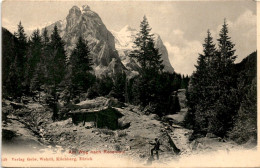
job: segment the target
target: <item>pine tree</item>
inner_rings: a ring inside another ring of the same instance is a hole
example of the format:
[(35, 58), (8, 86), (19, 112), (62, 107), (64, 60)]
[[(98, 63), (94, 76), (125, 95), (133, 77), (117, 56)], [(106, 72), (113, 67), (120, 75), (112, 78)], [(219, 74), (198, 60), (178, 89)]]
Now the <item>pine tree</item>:
[(146, 16), (145, 17), (144, 15), (143, 20), (140, 25), (140, 31), (137, 35), (136, 39), (135, 39), (134, 43), (136, 47), (136, 48), (130, 55), (130, 57), (136, 58), (139, 63), (140, 63), (142, 70), (146, 70), (148, 58), (148, 53), (149, 55), (148, 48), (148, 43), (152, 41), (153, 41), (152, 36), (154, 35), (150, 34), (151, 29), (149, 26)]
[(195, 121), (191, 121), (191, 122), (195, 122), (195, 126), (200, 128), (200, 130), (207, 131), (208, 125), (208, 118), (212, 115), (211, 113), (210, 115), (212, 95), (214, 98), (214, 92), (212, 92), (212, 82), (213, 84), (215, 79), (211, 78), (213, 73), (216, 71), (212, 69), (213, 67), (213, 60), (215, 60), (216, 55), (215, 57), (216, 51), (215, 44), (213, 43), (213, 39), (209, 30), (207, 32), (207, 36), (204, 41), (203, 48), (203, 54), (199, 54), (198, 61), (197, 60), (196, 70), (193, 74), (191, 78), (188, 94), (187, 98), (188, 100), (188, 104), (191, 109), (190, 113), (194, 114), (195, 116)]
[(48, 35), (48, 31), (45, 27), (41, 35), (42, 37), (42, 50), (41, 61), (40, 69), (42, 73), (42, 77), (45, 91), (47, 90), (47, 85), (49, 85), (49, 77), (48, 68), (51, 64), (52, 59), (51, 54), (50, 39)]
[(78, 41), (75, 48), (72, 52), (71, 56), (70, 56), (71, 76), (71, 84), (70, 88), (71, 92), (75, 93), (76, 94), (80, 93), (80, 91), (85, 91), (90, 87), (91, 81), (89, 81), (88, 76), (88, 71), (92, 70), (92, 60), (90, 56), (90, 51), (87, 45), (87, 41), (85, 41), (81, 38), (83, 37), (79, 37)]
[(30, 92), (34, 91), (37, 89), (39, 89), (40, 81), (36, 81), (37, 78), (37, 80), (41, 79), (38, 77), (39, 73), (41, 73), (40, 68), (39, 69), (41, 59), (42, 51), (42, 46), (40, 32), (38, 28), (37, 30), (33, 31), (33, 32), (30, 39), (30, 46), (28, 50), (27, 57), (27, 62), (26, 75), (26, 79), (27, 87), (31, 88), (30, 89)]
[(138, 59), (137, 60), (141, 66), (141, 73), (147, 73), (147, 71), (151, 71), (152, 70), (157, 73), (164, 68), (162, 64), (161, 55), (158, 50), (159, 49), (156, 49), (154, 45), (153, 34), (150, 33), (151, 29), (147, 20), (146, 15), (145, 17), (144, 15), (143, 20), (140, 25), (140, 32), (138, 33), (136, 38), (134, 42), (136, 50), (135, 48), (135, 50), (131, 52), (130, 57)]
[(18, 67), (20, 67), (23, 71), (23, 73), (25, 69), (24, 68), (26, 60), (25, 54), (26, 56), (27, 42), (27, 37), (25, 33), (24, 28), (22, 25), (21, 20), (18, 25), (18, 29), (16, 33), (15, 31), (15, 36), (16, 36), (18, 40), (17, 47), (17, 52), (18, 60), (17, 58)]
[(219, 45), (219, 49), (221, 60), (223, 63), (224, 61), (224, 66), (227, 67), (231, 65), (235, 60), (237, 56), (234, 55), (234, 54), (236, 50), (233, 49), (235, 45), (229, 40), (231, 39), (228, 35), (228, 26), (225, 19), (221, 30), (219, 36), (221, 37), (218, 39)]
[(135, 46), (135, 50), (131, 51), (130, 57), (135, 58), (140, 65), (141, 67), (139, 79), (136, 79), (136, 91), (133, 92), (137, 94), (138, 95), (135, 95), (139, 102), (140, 103), (144, 106), (145, 106), (152, 102), (156, 100), (156, 88), (160, 86), (156, 85), (158, 84), (158, 76), (162, 71), (164, 67), (162, 64), (161, 55), (154, 45), (153, 34), (150, 33), (151, 29), (147, 20), (146, 16), (144, 16), (142, 21), (140, 25), (140, 30), (136, 37), (135, 41), (134, 42)]
[(45, 46), (49, 43), (50, 39), (49, 39), (47, 27), (46, 29), (45, 27), (42, 33), (42, 42), (44, 46), (45, 44)]
[[(24, 93), (26, 91), (25, 89), (27, 88), (25, 86), (27, 84), (25, 83), (26, 62), (27, 62), (26, 53), (27, 52), (28, 43), (27, 43), (27, 37), (24, 30), (24, 27), (22, 26), (22, 23), (20, 21), (18, 25), (18, 29), (17, 32), (14, 33), (15, 36), (17, 40), (17, 43), (15, 43), (17, 45), (15, 46), (15, 51), (16, 51), (16, 58), (15, 59), (17, 60), (14, 62), (16, 64), (13, 66), (16, 67), (17, 69), (16, 69), (16, 72), (19, 73), (14, 75), (14, 76), (16, 76), (16, 79), (15, 80), (17, 81), (17, 89), (16, 90), (17, 90), (17, 94), (15, 95), (16, 98), (17, 96), (20, 97), (22, 95), (22, 93)], [(21, 89), (21, 90), (17, 90), (17, 89)]]
[(66, 53), (64, 47), (65, 44), (64, 43), (59, 35), (57, 26), (55, 24), (54, 29), (51, 35), (50, 46), (50, 58), (49, 62), (50, 66), (48, 69), (49, 69), (50, 80), (49, 82), (54, 86), (52, 87), (57, 88), (58, 84), (60, 84), (64, 77), (66, 68)]
[(61, 82), (63, 81), (66, 71), (66, 53), (64, 47), (64, 43), (59, 35), (57, 26), (55, 25), (52, 33), (51, 36), (49, 47), (49, 58), (47, 64), (48, 64), (47, 69), (48, 73), (47, 78), (47, 83), (49, 88), (50, 96), (51, 94), (51, 99), (49, 104), (53, 110), (53, 115), (52, 119), (55, 121), (58, 117), (58, 110), (59, 112), (58, 105), (58, 96), (57, 94), (58, 90), (61, 86)]
[(114, 95), (110, 95), (118, 99), (119, 101), (124, 102), (127, 100), (127, 85), (126, 81), (127, 83), (127, 78), (125, 73), (123, 72), (124, 73), (119, 73), (114, 76), (113, 83), (114, 83), (113, 86), (112, 90), (113, 94)]
[(196, 68), (196, 72), (192, 76), (189, 89), (188, 98), (187, 96), (189, 105), (192, 109), (191, 114), (195, 116), (195, 121), (190, 121), (195, 123), (195, 127), (201, 131), (210, 132), (222, 137), (226, 135), (227, 131), (231, 128), (233, 123), (232, 118), (239, 107), (237, 103), (235, 103), (234, 91), (236, 83), (233, 68), (234, 61), (236, 57), (234, 54), (235, 50), (233, 49), (234, 45), (230, 40), (231, 39), (228, 35), (228, 28), (225, 20), (220, 32), (218, 42), (219, 42), (217, 51), (212, 41), (212, 38), (209, 31), (208, 32), (207, 37), (203, 46), (204, 47), (203, 54), (200, 54)]
[(204, 47), (203, 51), (206, 58), (205, 57), (207, 65), (208, 67), (212, 62), (212, 61), (214, 58), (216, 51), (215, 44), (213, 43), (213, 39), (211, 35), (210, 30), (208, 30), (207, 33), (207, 38), (205, 38), (203, 46)]
[[(213, 97), (215, 101), (211, 108), (212, 108), (212, 116), (209, 121), (208, 131), (213, 132), (218, 135), (222, 136), (226, 135), (227, 131), (232, 127), (233, 123), (232, 117), (234, 116), (239, 107), (237, 103), (234, 102), (234, 94), (233, 90), (234, 90), (236, 86), (236, 82), (234, 68), (234, 62), (236, 58), (234, 46), (230, 39), (231, 39), (228, 35), (228, 26), (225, 19), (224, 23), (220, 32), (218, 42), (219, 42), (218, 46), (218, 50), (216, 54), (215, 62), (213, 62), (214, 68), (212, 73), (211, 71), (212, 77), (212, 85), (214, 89), (212, 93), (212, 97)], [(213, 103), (213, 98), (212, 101)]]

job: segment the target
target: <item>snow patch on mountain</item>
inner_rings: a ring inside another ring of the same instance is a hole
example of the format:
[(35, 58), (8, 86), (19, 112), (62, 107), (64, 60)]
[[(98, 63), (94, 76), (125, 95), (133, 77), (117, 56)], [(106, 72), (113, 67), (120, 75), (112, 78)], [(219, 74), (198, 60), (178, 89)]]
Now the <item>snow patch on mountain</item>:
[[(129, 57), (130, 53), (134, 48), (134, 44), (135, 38), (138, 32), (136, 29), (132, 28), (128, 25), (127, 25), (121, 29), (121, 30), (117, 32), (115, 31), (111, 31), (111, 32), (115, 38), (115, 47), (118, 52), (120, 58), (125, 67), (130, 70), (134, 70), (131, 68), (135, 67), (133, 68), (137, 69), (137, 62), (133, 59)], [(162, 58), (164, 66), (165, 66), (165, 70), (170, 72), (174, 72), (174, 70), (170, 63), (168, 56), (168, 52), (159, 35), (155, 33), (154, 36), (155, 47), (159, 49), (160, 54), (162, 54)]]
[(132, 28), (128, 25), (126, 25), (126, 26), (119, 31), (120, 32), (112, 31), (111, 31), (115, 38), (115, 45), (116, 49), (120, 49), (118, 50), (125, 49), (129, 50), (133, 49), (135, 37), (137, 33), (137, 30)]

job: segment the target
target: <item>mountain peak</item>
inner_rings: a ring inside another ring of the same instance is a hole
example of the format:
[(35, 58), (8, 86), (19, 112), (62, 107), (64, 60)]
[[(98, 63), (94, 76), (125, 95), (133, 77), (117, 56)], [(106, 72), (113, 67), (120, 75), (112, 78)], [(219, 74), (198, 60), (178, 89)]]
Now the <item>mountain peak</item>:
[(69, 11), (69, 13), (80, 13), (81, 11), (79, 7), (77, 6), (73, 6)]
[(87, 11), (91, 11), (90, 7), (87, 5), (83, 5), (81, 8), (81, 9), (84, 13), (84, 10), (86, 12)]
[(134, 31), (135, 31), (137, 30), (133, 28), (128, 25), (124, 26), (120, 31), (121, 32)]

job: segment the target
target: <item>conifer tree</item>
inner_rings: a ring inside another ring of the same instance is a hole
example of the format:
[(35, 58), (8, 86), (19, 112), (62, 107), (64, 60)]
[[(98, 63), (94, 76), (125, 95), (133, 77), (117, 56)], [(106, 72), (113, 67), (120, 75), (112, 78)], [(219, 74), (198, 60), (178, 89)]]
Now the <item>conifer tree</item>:
[(211, 78), (212, 74), (211, 73), (215, 72), (212, 68), (212, 63), (215, 58), (216, 50), (214, 42), (213, 44), (213, 39), (209, 30), (207, 32), (207, 36), (204, 41), (203, 48), (203, 54), (199, 54), (198, 61), (197, 60), (196, 70), (193, 74), (191, 78), (188, 96), (187, 97), (189, 105), (191, 109), (190, 113), (195, 113), (195, 122), (198, 128), (199, 126), (201, 130), (207, 131), (208, 123), (208, 119), (211, 114), (209, 114), (210, 109), (211, 105), (212, 90), (211, 83), (213, 83), (215, 79)]
[[(38, 28), (37, 30), (33, 31), (32, 35), (31, 36), (29, 46), (30, 44), (29, 50), (28, 48), (27, 59), (26, 78), (26, 86), (30, 88), (30, 92), (34, 91), (39, 88), (40, 82), (38, 77), (39, 73), (41, 73), (39, 68), (41, 59), (42, 51), (42, 46), (40, 32)], [(37, 81), (36, 80), (37, 78)], [(37, 86), (36, 84), (37, 83)]]
[(42, 33), (42, 41), (43, 45), (45, 45), (46, 46), (49, 42), (50, 39), (49, 39), (47, 27), (46, 29), (45, 27)]
[(216, 100), (212, 107), (212, 116), (209, 121), (208, 131), (213, 132), (220, 136), (224, 136), (227, 132), (233, 125), (233, 120), (232, 118), (235, 114), (239, 107), (237, 103), (233, 101), (235, 100), (234, 95), (233, 89), (234, 90), (236, 86), (236, 82), (234, 68), (234, 62), (236, 58), (234, 46), (236, 46), (231, 42), (231, 38), (228, 35), (228, 26), (225, 19), (224, 23), (220, 32), (218, 42), (218, 50), (216, 53), (216, 57), (213, 63), (214, 67), (213, 72), (211, 72), (212, 76), (212, 85), (214, 88), (212, 96)]
[(41, 62), (40, 60), (41, 64), (41, 72), (43, 72), (43, 78), (41, 79), (44, 79), (44, 83), (45, 89), (46, 90), (48, 83), (48, 81), (49, 77), (48, 79), (49, 74), (48, 73), (48, 68), (50, 64), (51, 66), (51, 60), (52, 60), (50, 52), (50, 39), (48, 35), (48, 31), (45, 27), (41, 35), (42, 37), (42, 49)]
[(154, 43), (153, 34), (150, 33), (151, 29), (147, 20), (146, 15), (145, 17), (144, 15), (143, 20), (140, 25), (140, 32), (138, 33), (136, 38), (134, 42), (135, 46), (135, 50), (131, 52), (130, 57), (136, 58), (139, 63), (140, 63), (142, 71), (140, 72), (145, 73), (147, 73), (147, 71), (151, 71), (151, 70), (157, 73), (163, 69), (164, 68), (162, 64), (161, 55), (158, 50), (158, 49), (155, 48)]
[(215, 44), (213, 43), (213, 39), (211, 35), (210, 30), (208, 30), (207, 33), (207, 38), (205, 38), (203, 46), (204, 48), (203, 50), (205, 57), (207, 65), (207, 66), (211, 66), (209, 65), (211, 64), (213, 59), (214, 59), (216, 51)]
[(58, 99), (57, 90), (60, 86), (60, 85), (64, 78), (66, 70), (66, 53), (64, 47), (64, 43), (61, 38), (59, 34), (57, 26), (55, 25), (50, 39), (49, 50), (50, 57), (47, 64), (48, 64), (47, 70), (48, 70), (47, 84), (48, 84), (50, 90), (51, 99), (49, 104), (53, 110), (53, 115), (52, 119), (55, 121), (57, 119), (58, 115), (58, 111), (59, 111), (57, 103), (58, 103)]
[(87, 45), (87, 41), (85, 41), (81, 38), (83, 37), (79, 37), (78, 41), (75, 48), (72, 52), (71, 56), (70, 57), (71, 77), (70, 91), (76, 94), (80, 93), (80, 91), (86, 91), (90, 86), (91, 82), (88, 78), (88, 71), (92, 70), (92, 60), (90, 55), (90, 51)]
[[(27, 59), (26, 58), (26, 54), (28, 45), (27, 41), (27, 37), (24, 30), (24, 27), (23, 27), (21, 22), (19, 22), (18, 26), (18, 30), (14, 34), (17, 40), (16, 47), (15, 45), (16, 57), (16, 61), (13, 62), (15, 63), (14, 67), (17, 68), (13, 73), (17, 72), (19, 74), (14, 74), (16, 82), (17, 82), (17, 93), (15, 97), (18, 96), (18, 97), (22, 95), (22, 94), (25, 90), (25, 81), (26, 63)], [(20, 89), (22, 90), (19, 90)]]
[(50, 79), (49, 81), (54, 87), (56, 89), (58, 85), (63, 79), (65, 74), (66, 66), (66, 53), (64, 47), (65, 44), (64, 43), (59, 35), (57, 26), (55, 24), (53, 31), (51, 35), (50, 44), (50, 60), (49, 65), (50, 63), (49, 72)]
[(159, 88), (157, 79), (158, 80), (157, 76), (161, 73), (164, 67), (162, 64), (161, 55), (158, 50), (158, 49), (155, 48), (154, 43), (153, 34), (150, 33), (151, 29), (147, 20), (146, 16), (144, 16), (142, 21), (140, 25), (140, 30), (136, 37), (135, 42), (134, 40), (135, 48), (132, 52), (131, 51), (130, 57), (135, 58), (140, 65), (141, 67), (140, 73), (140, 77), (136, 80), (136, 91), (133, 91), (138, 95), (135, 95), (142, 105), (145, 106), (152, 102), (156, 100), (156, 89), (158, 86)]
[(191, 81), (189, 89), (188, 98), (189, 106), (193, 109), (192, 113), (195, 114), (195, 125), (198, 129), (202, 131), (211, 132), (219, 136), (225, 136), (227, 132), (232, 126), (232, 118), (235, 114), (239, 107), (235, 100), (234, 91), (236, 83), (233, 68), (234, 61), (236, 57), (234, 54), (235, 50), (233, 49), (234, 45), (231, 41), (228, 35), (228, 28), (225, 20), (220, 32), (218, 42), (218, 49), (216, 50), (209, 32), (205, 40), (203, 54), (200, 54), (198, 61), (198, 66), (196, 66), (196, 71), (193, 75)]
[(17, 47), (17, 52), (18, 60), (17, 58), (18, 68), (19, 66), (24, 73), (25, 68), (24, 70), (24, 68), (26, 60), (26, 56), (27, 42), (27, 37), (25, 33), (24, 28), (22, 25), (21, 20), (18, 25), (18, 29), (16, 33), (15, 31), (15, 36), (16, 36), (18, 40)]
[(221, 30), (219, 36), (221, 37), (218, 39), (219, 45), (219, 51), (221, 59), (221, 61), (225, 64), (222, 64), (226, 67), (230, 66), (235, 60), (237, 56), (234, 55), (235, 51), (234, 49), (233, 49), (235, 45), (232, 43), (230, 39), (231, 39), (228, 35), (228, 26), (225, 19)]
[(148, 43), (152, 41), (153, 41), (152, 36), (154, 35), (150, 34), (151, 29), (147, 20), (146, 15), (145, 17), (144, 15), (143, 20), (140, 25), (140, 30), (134, 42), (136, 48), (130, 55), (131, 57), (136, 58), (139, 63), (140, 63), (142, 70), (146, 70), (147, 66), (148, 57), (149, 57), (148, 47)]

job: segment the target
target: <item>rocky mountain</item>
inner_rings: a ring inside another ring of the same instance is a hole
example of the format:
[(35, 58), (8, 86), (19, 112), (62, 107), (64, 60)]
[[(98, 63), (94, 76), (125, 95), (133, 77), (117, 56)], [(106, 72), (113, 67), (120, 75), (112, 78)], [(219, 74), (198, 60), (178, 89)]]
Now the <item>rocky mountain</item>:
[(60, 32), (60, 34), (66, 45), (65, 46), (69, 55), (74, 48), (75, 48), (77, 40), (79, 36), (88, 41), (88, 45), (90, 48), (94, 64), (94, 70), (96, 75), (99, 76), (103, 74), (113, 74), (127, 70), (121, 62), (117, 51), (115, 48), (115, 41), (114, 37), (110, 31), (106, 27), (102, 21), (98, 14), (92, 11), (89, 6), (84, 6), (80, 9), (78, 6), (73, 6), (69, 11), (69, 13), (66, 18), (66, 19), (56, 22), (51, 25), (46, 27), (49, 33), (51, 33), (55, 24), (57, 26)]
[[(114, 31), (111, 31), (115, 38), (115, 46), (118, 51), (120, 59), (127, 69), (131, 69), (135, 70), (138, 68), (134, 60), (132, 60), (129, 56), (130, 51), (133, 49), (134, 44), (135, 36), (138, 32), (137, 30), (132, 28), (128, 25), (127, 25), (118, 32)], [(159, 51), (162, 55), (163, 65), (164, 63), (165, 69), (165, 70), (170, 72), (174, 72), (174, 70), (170, 63), (168, 56), (168, 52), (161, 39), (159, 35), (160, 34), (154, 34), (155, 47), (159, 49)]]
[[(118, 32), (112, 31), (112, 33), (108, 30), (102, 21), (98, 14), (91, 10), (89, 6), (82, 6), (82, 8), (76, 7), (78, 6), (73, 6), (69, 11), (69, 13), (65, 19), (56, 22), (46, 27), (50, 35), (54, 27), (56, 24), (60, 32), (61, 37), (65, 42), (65, 47), (69, 56), (72, 51), (76, 45), (77, 40), (79, 36), (88, 41), (88, 45), (90, 48), (94, 64), (93, 67), (96, 75), (99, 76), (103, 74), (115, 74), (123, 71), (129, 74), (137, 74), (139, 67), (136, 61), (130, 58), (129, 54), (131, 51), (134, 44), (133, 43), (137, 31), (129, 26), (125, 26), (122, 30)], [(155, 45), (159, 50), (162, 55), (163, 62), (166, 70), (172, 72), (174, 71), (170, 63), (168, 58), (168, 54), (167, 50), (158, 34), (155, 34)]]

